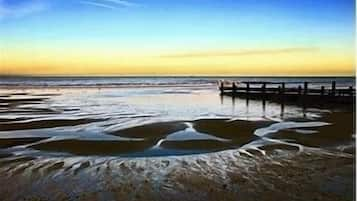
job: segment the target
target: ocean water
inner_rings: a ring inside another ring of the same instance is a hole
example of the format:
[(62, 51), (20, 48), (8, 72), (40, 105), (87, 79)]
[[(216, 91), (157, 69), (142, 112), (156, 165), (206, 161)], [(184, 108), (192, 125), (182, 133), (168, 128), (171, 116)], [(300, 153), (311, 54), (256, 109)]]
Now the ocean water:
[(337, 86), (343, 87), (348, 86), (355, 86), (355, 77), (0, 77), (0, 86), (77, 86), (108, 87), (113, 86), (117, 87), (142, 86), (215, 86), (219, 80), (244, 81), (256, 81), (279, 82), (284, 82), (292, 84), (298, 84), (306, 81), (312, 84), (320, 85), (322, 84), (329, 85), (333, 80), (337, 82)]

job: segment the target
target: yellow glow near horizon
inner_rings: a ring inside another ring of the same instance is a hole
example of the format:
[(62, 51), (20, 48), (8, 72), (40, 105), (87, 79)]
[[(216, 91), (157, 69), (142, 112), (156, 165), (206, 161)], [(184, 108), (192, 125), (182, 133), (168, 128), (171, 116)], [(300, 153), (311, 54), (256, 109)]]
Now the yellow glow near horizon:
[(0, 65), (0, 74), (11, 75), (229, 75), (286, 75), (290, 76), (297, 75), (337, 75), (350, 76), (354, 75), (354, 56), (352, 52), (348, 53), (337, 50), (330, 49), (326, 50), (315, 48), (294, 48), (251, 50), (227, 51), (220, 50), (216, 51), (202, 51), (166, 54), (152, 53), (129, 54), (117, 53), (111, 49), (105, 50), (104, 49), (98, 50), (93, 49), (89, 50), (40, 49), (40, 48), (25, 51), (21, 49), (7, 49), (6, 54), (2, 54)]

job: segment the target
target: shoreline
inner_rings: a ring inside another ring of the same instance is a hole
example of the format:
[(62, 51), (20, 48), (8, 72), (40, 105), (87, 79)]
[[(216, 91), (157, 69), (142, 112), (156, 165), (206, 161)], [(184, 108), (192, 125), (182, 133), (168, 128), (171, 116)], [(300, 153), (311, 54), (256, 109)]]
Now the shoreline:
[(117, 89), (134, 88), (140, 87), (149, 88), (155, 88), (164, 87), (168, 88), (173, 87), (202, 88), (212, 87), (217, 88), (216, 86), (218, 85), (214, 84), (203, 84), (199, 85), (195, 84), (186, 84), (188, 85), (182, 84), (183, 85), (177, 84), (172, 84), (152, 85), (144, 85), (140, 84), (134, 85), (136, 84), (124, 85), (108, 85), (106, 84), (101, 86), (99, 85), (90, 85), (86, 86), (82, 85), (83, 86), (73, 85), (53, 85), (55, 86), (48, 85), (28, 86), (22, 85), (24, 86), (10, 86), (0, 85), (0, 89), (9, 90), (13, 90), (40, 89), (101, 89), (99, 88), (106, 89), (112, 89), (119, 88)]

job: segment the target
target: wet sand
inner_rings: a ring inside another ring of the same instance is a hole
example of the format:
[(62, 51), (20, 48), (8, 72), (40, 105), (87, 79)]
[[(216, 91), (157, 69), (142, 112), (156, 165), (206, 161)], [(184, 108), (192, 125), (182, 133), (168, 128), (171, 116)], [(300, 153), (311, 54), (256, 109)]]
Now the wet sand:
[(167, 135), (174, 132), (185, 129), (187, 126), (182, 122), (159, 122), (161, 123), (156, 123), (144, 125), (137, 126), (130, 128), (120, 130), (112, 132), (109, 132), (109, 134), (123, 136), (121, 137), (142, 138), (149, 138), (154, 139), (154, 140)]
[[(124, 139), (116, 141), (102, 140), (78, 140), (74, 139), (49, 141), (45, 141), (29, 147), (39, 150), (70, 153), (78, 155), (107, 155), (111, 156), (134, 153), (137, 155), (140, 151), (145, 157), (145, 151), (149, 151), (157, 146), (159, 149), (168, 151), (183, 150), (191, 150), (194, 154), (198, 151), (205, 152), (209, 152), (229, 149), (238, 148), (253, 141), (259, 137), (252, 135), (256, 129), (272, 124), (274, 122), (268, 121), (254, 122), (239, 120), (232, 121), (228, 119), (216, 120), (218, 119), (204, 119), (190, 122), (179, 121), (171, 122), (164, 122), (148, 124), (108, 132), (109, 135), (124, 137)], [(169, 136), (173, 136), (182, 131), (182, 134), (187, 136), (172, 138)], [(192, 124), (193, 127), (191, 131), (187, 131), (188, 124)], [(58, 124), (58, 126), (64, 126), (64, 124)], [(49, 126), (52, 124), (44, 124)]]
[[(219, 152), (213, 153), (183, 156), (155, 157), (145, 157), (121, 159), (114, 157), (98, 157), (113, 154), (141, 151), (152, 147), (154, 141), (186, 128), (184, 122), (171, 122), (150, 124), (118, 131), (114, 134), (129, 137), (148, 139), (148, 141), (98, 141), (66, 140), (52, 141), (41, 143), (31, 146), (31, 148), (47, 151), (66, 152), (86, 157), (72, 156), (46, 159), (26, 157), (11, 159), (11, 157), (0, 160), (0, 181), (7, 184), (0, 192), (8, 200), (143, 200), (268, 200), (347, 200), (353, 200), (354, 193), (355, 157), (354, 153), (340, 152), (338, 148), (333, 145), (351, 142), (351, 128), (346, 125), (346, 118), (351, 116), (347, 113), (341, 112), (321, 118), (327, 121), (334, 120), (334, 124), (330, 126), (304, 129), (314, 130), (319, 133), (319, 137), (313, 137), (309, 134), (300, 134), (288, 129), (269, 135), (274, 139), (286, 140), (305, 145), (304, 150), (299, 150), (295, 145), (272, 143), (257, 147), (252, 146), (245, 149), (232, 149), (253, 142), (257, 137), (252, 134), (258, 128), (269, 126), (275, 122), (264, 121), (254, 124), (248, 121), (238, 120), (233, 121), (208, 119), (192, 121), (193, 126), (196, 130), (233, 141), (223, 142), (215, 140), (201, 140), (167, 141), (161, 144), (162, 148), (173, 149), (202, 149)], [(35, 142), (40, 139), (10, 139), (2, 142), (5, 147)], [(308, 147), (308, 143), (313, 143), (313, 147), (328, 148), (316, 150)], [(228, 148), (233, 150), (222, 151)]]
[(30, 144), (36, 142), (46, 139), (48, 138), (38, 138), (40, 137), (33, 138), (27, 137), (29, 138), (9, 138), (1, 139), (0, 137), (0, 148), (7, 148), (15, 146)]
[(234, 151), (225, 151), (211, 154), (180, 157), (162, 158), (131, 159), (125, 160), (112, 158), (104, 161), (87, 158), (75, 158), (43, 160), (39, 159), (23, 158), (7, 164), (5, 169), (2, 164), (0, 181), (7, 184), (0, 190), (4, 200), (141, 200), (270, 200), (346, 200), (353, 200), (354, 190), (354, 157), (350, 155), (343, 155), (332, 152), (306, 152), (298, 154), (287, 150), (283, 156), (277, 152), (267, 157), (252, 157), (241, 155)]
[[(352, 134), (355, 134), (354, 114), (349, 111), (342, 111), (338, 112), (329, 113), (325, 114), (319, 121), (330, 123), (330, 125), (328, 125), (316, 128), (316, 132), (309, 134), (302, 134), (293, 129), (282, 130), (274, 135), (273, 138), (284, 139), (282, 138), (294, 140), (297, 143), (303, 145), (311, 147), (319, 147), (326, 148), (330, 147), (332, 148), (342, 144), (348, 144), (352, 139)], [(303, 128), (309, 131), (309, 128)]]
[(52, 120), (45, 120), (27, 121), (9, 122), (1, 123), (0, 131), (22, 130), (32, 129), (51, 128), (57, 127), (74, 126), (84, 124), (86, 124), (99, 121), (103, 121), (103, 119), (56, 119)]
[(205, 119), (201, 120), (198, 120), (194, 122), (193, 126), (197, 131), (214, 135), (223, 138), (227, 139), (231, 139), (236, 146), (239, 147), (250, 142), (257, 138), (257, 136), (252, 135), (256, 129), (260, 128), (265, 127), (273, 123), (272, 121), (255, 121), (233, 120), (228, 119), (224, 120)]
[[(355, 172), (355, 115), (351, 108), (334, 108), (327, 111), (317, 108), (311, 109), (310, 116), (278, 118), (274, 115), (270, 118), (260, 118), (252, 120), (227, 117), (213, 118), (191, 118), (163, 121), (143, 112), (130, 116), (132, 112), (119, 110), (119, 112), (112, 111), (112, 103), (107, 111), (98, 110), (98, 114), (90, 113), (97, 103), (88, 105), (91, 110), (73, 105), (62, 105), (61, 95), (53, 96), (49, 93), (37, 94), (20, 92), (3, 95), (0, 110), (0, 183), (3, 184), (0, 189), (1, 201), (30, 200), (139, 200), (195, 201), (206, 200), (241, 200), (245, 201), (262, 200), (272, 201), (279, 200), (328, 200), (354, 200)], [(120, 109), (129, 107), (116, 99), (113, 99)], [(171, 92), (163, 96), (172, 96)], [(50, 102), (58, 98), (58, 102)], [(124, 114), (117, 119), (118, 114)]]
[(124, 154), (142, 151), (146, 149), (150, 148), (151, 144), (144, 141), (105, 141), (107, 140), (97, 141), (92, 140), (88, 141), (82, 140), (78, 140), (72, 139), (74, 140), (62, 140), (50, 141), (30, 146), (31, 148), (40, 150), (45, 151), (51, 151), (58, 152), (71, 153), (77, 155), (102, 155), (106, 156)]

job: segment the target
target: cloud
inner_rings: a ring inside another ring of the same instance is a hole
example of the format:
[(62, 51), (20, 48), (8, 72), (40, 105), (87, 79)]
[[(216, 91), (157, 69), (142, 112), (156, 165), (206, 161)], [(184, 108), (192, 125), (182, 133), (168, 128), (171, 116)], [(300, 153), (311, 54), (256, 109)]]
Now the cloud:
[(122, 7), (131, 7), (140, 5), (138, 4), (123, 0), (99, 0), (95, 1), (94, 0), (90, 1), (80, 1), (81, 4), (84, 4), (92, 6), (104, 8), (109, 9), (116, 9)]
[(119, 5), (129, 7), (133, 6), (137, 6), (140, 4), (129, 2), (130, 1), (120, 0), (101, 0), (104, 1), (109, 2)]
[(214, 57), (225, 57), (240, 56), (261, 55), (274, 55), (279, 54), (296, 53), (313, 52), (318, 50), (318, 48), (313, 47), (309, 47), (297, 48), (293, 47), (295, 48), (291, 48), (269, 49), (264, 49), (248, 50), (232, 51), (228, 51), (196, 52), (182, 53), (176, 54), (172, 54), (162, 55), (159, 57), (168, 58), (193, 58)]
[(49, 5), (48, 3), (42, 0), (28, 0), (21, 3), (10, 3), (10, 1), (0, 0), (0, 19), (7, 18), (12, 18), (23, 17), (29, 15), (46, 10), (47, 8), (48, 10)]
[(92, 6), (104, 8), (109, 9), (116, 9), (117, 7), (102, 3), (100, 3), (92, 1), (80, 1), (81, 4), (84, 4)]

